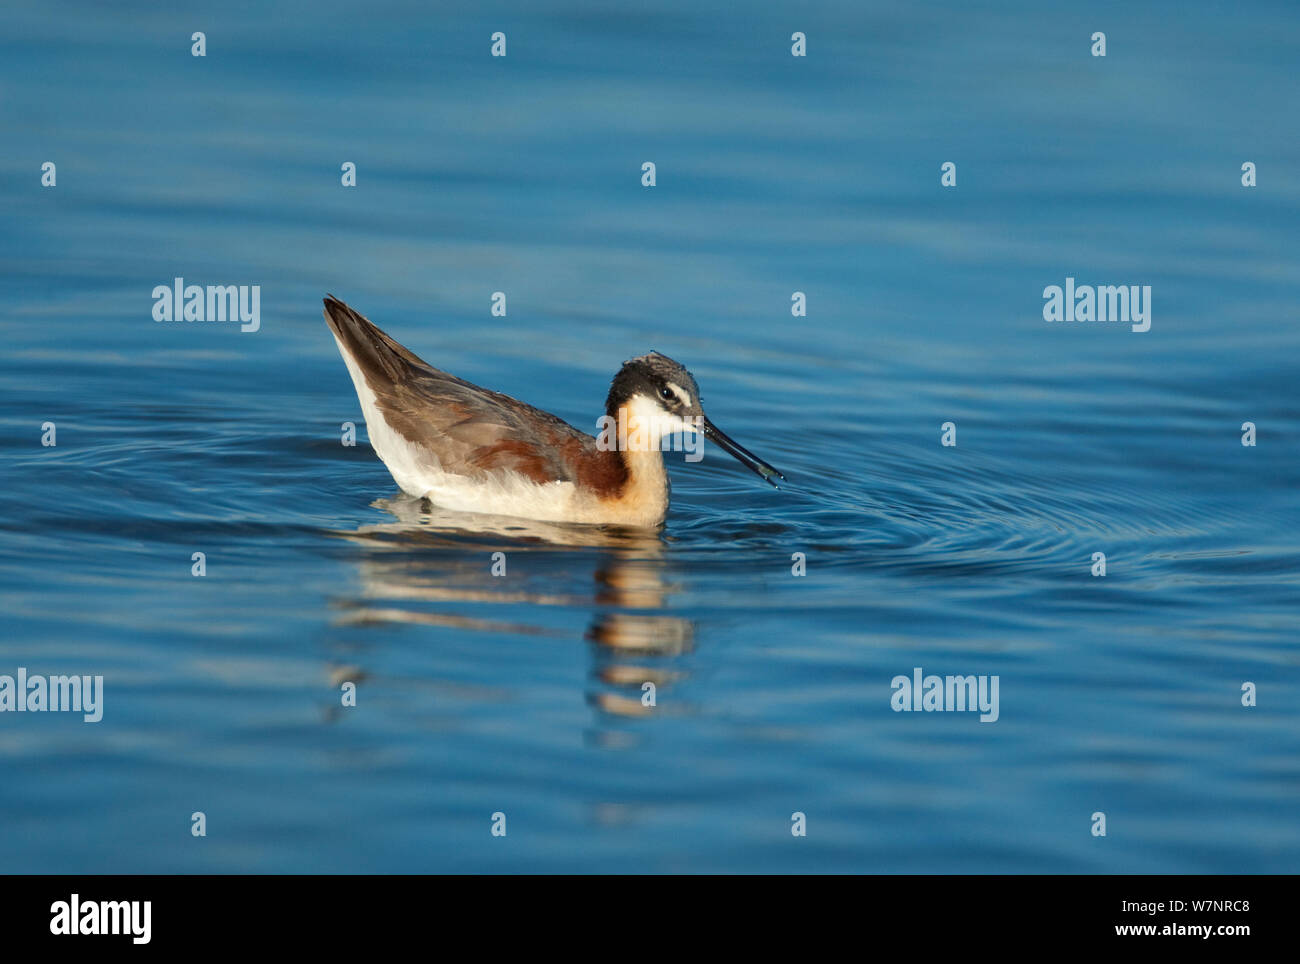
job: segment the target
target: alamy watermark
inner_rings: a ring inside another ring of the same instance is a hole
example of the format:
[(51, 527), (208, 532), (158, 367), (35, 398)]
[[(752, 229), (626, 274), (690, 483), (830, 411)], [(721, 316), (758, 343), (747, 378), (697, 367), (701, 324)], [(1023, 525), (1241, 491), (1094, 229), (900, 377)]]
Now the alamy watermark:
[(50, 905), (50, 933), (54, 935), (119, 935), (130, 936), (134, 944), (148, 944), (151, 939), (151, 901), (105, 901), (83, 900), (74, 892), (68, 901), (57, 901)]
[(891, 708), (896, 712), (922, 711), (927, 712), (980, 712), (980, 722), (996, 722), (999, 718), (999, 696), (1000, 676), (953, 676), (923, 675), (922, 667), (915, 667), (911, 677), (900, 675), (890, 681), (894, 692), (890, 700)]
[(177, 321), (240, 322), (240, 331), (255, 332), (260, 329), (260, 285), (186, 285), (183, 278), (175, 277), (172, 285), (157, 285), (152, 292), (154, 303), (152, 314), (155, 321), (164, 322)]
[(702, 416), (681, 416), (665, 414), (628, 414), (627, 408), (620, 408), (618, 418), (603, 414), (598, 420), (597, 448), (602, 451), (619, 451), (642, 452), (658, 450), (685, 452), (685, 462), (698, 462), (703, 459), (704, 431), (704, 420)]
[(1134, 332), (1147, 332), (1151, 326), (1151, 286), (1126, 285), (1076, 286), (1074, 277), (1067, 277), (1064, 286), (1050, 285), (1043, 289), (1044, 306), (1042, 312), (1045, 321), (1086, 322), (1092, 321), (1130, 323)]
[(29, 676), (25, 667), (19, 667), (15, 676), (0, 675), (0, 712), (67, 712), (82, 713), (84, 722), (97, 723), (103, 718), (103, 676), (56, 675), (47, 677), (40, 675)]

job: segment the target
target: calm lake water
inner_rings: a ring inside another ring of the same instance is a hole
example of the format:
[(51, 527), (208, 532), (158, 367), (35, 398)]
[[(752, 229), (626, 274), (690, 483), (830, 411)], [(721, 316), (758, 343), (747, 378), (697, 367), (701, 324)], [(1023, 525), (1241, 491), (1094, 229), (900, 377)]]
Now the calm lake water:
[[(1300, 144), (1294, 129), (1300, 17), (1294, 5), (1102, 4), (1067, 13), (1033, 5), (811, 3), (793, 8), (563, 3), (438, 11), (421, 4), (190, 5), (6, 4), (0, 14), (0, 322), (3, 326), (0, 674), (103, 674), (103, 721), (50, 713), (0, 713), (0, 870), (12, 872), (407, 872), (448, 871), (1295, 872), (1300, 866), (1299, 336)], [(674, 504), (663, 531), (643, 535), (452, 515), (403, 497), (367, 444), (356, 395), (320, 313), (325, 291), (341, 297), (433, 364), (546, 409), (593, 433), (609, 379), (624, 359), (657, 348), (692, 368), (716, 423), (789, 477), (778, 493), (711, 447), (698, 465), (670, 456)], [(153, 321), (153, 287), (191, 283), (260, 285), (261, 329)], [(1151, 286), (1151, 325), (1045, 323), (1042, 289), (1066, 282)], [(1000, 717), (891, 711), (891, 680), (913, 672), (999, 677)], [(495, 30), (507, 33), (507, 57), (488, 55)], [(790, 56), (793, 31), (807, 33), (807, 57)], [(190, 56), (193, 31), (206, 32), (206, 58)], [(507, 293), (507, 316), (489, 315), (494, 291)], [(791, 316), (792, 292), (807, 294), (807, 317)], [(1096, 30), (1107, 33), (1107, 57), (1088, 52)], [(1256, 164), (1258, 187), (1242, 187), (1242, 163)]]

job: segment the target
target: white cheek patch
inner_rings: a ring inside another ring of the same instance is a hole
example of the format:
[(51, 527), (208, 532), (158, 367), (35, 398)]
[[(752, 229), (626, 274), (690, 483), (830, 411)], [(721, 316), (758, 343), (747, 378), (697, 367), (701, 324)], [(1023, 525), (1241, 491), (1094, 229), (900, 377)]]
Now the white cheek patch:
[[(673, 431), (672, 422), (675, 417), (664, 410), (658, 401), (642, 394), (633, 397), (623, 409), (626, 413), (626, 420), (617, 427), (620, 434), (620, 448), (626, 451), (642, 451), (657, 450), (663, 436)], [(623, 438), (627, 439), (625, 444)]]
[(666, 435), (678, 432), (693, 432), (697, 429), (692, 422), (689, 422), (681, 416), (670, 414), (663, 417), (663, 430), (660, 435)]
[(665, 411), (658, 400), (642, 395), (636, 395), (621, 408), (618, 421), (605, 416), (597, 423), (602, 425), (602, 432), (617, 432), (617, 449), (628, 451), (677, 450), (665, 448), (662, 443), (668, 437), (680, 433), (692, 435), (702, 432), (701, 418), (694, 416), (683, 416)]

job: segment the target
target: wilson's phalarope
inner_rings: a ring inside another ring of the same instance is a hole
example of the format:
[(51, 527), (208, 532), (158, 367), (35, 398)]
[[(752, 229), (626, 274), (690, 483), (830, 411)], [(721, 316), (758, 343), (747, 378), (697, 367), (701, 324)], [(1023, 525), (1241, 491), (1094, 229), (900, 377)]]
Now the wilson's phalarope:
[(329, 296), (324, 301), (326, 317), (357, 391), (372, 446), (403, 490), (451, 510), (519, 516), (541, 521), (652, 526), (664, 521), (669, 502), (669, 484), (660, 449), (661, 438), (676, 431), (699, 432), (773, 485), (785, 476), (723, 434), (704, 416), (695, 380), (682, 365), (656, 352), (627, 361), (613, 379), (606, 402), (606, 414), (619, 426), (631, 425), (638, 444), (627, 444), (626, 437), (608, 446), (550, 414), (508, 396), (472, 384), (430, 366), (341, 301)]

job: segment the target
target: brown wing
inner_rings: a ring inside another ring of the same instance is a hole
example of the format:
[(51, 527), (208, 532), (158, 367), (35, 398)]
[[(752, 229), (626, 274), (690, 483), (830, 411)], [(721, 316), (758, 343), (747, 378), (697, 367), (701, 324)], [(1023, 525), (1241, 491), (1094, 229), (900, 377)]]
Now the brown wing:
[(468, 476), (482, 476), (505, 471), (517, 472), (537, 482), (570, 481), (601, 485), (603, 476), (618, 474), (622, 459), (608, 458), (615, 453), (599, 452), (593, 438), (556, 417), (503, 394), (485, 389), (428, 365), (344, 303), (330, 296), (324, 300), (326, 321), (362, 373), (388, 426), (412, 444), (435, 455), (445, 471)]

